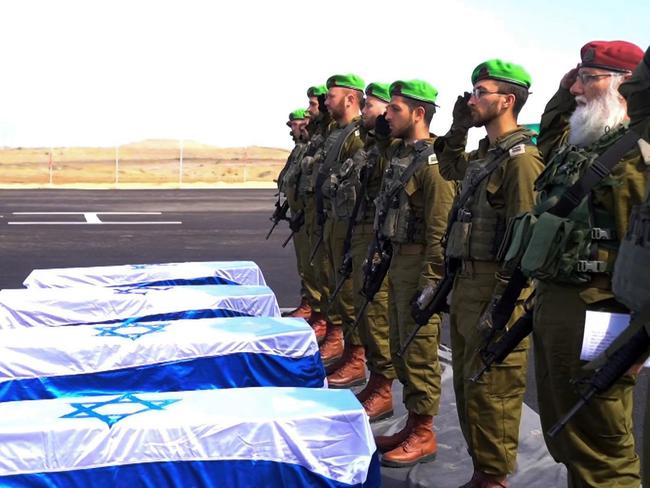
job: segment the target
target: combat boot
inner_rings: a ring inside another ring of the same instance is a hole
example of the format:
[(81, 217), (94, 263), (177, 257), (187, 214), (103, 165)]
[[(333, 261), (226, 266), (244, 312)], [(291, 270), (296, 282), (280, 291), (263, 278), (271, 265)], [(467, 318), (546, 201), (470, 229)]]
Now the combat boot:
[(370, 376), (366, 385), (364, 388), (355, 394), (356, 397), (359, 402), (362, 403), (371, 395), (374, 390), (377, 381), (378, 375), (371, 371)]
[(412, 466), (418, 463), (431, 461), (435, 459), (437, 452), (436, 434), (433, 431), (433, 417), (429, 415), (423, 415), (413, 414), (413, 421), (411, 430), (406, 439), (394, 449), (384, 454), (381, 459), (381, 464), (385, 466), (394, 467), (405, 467)]
[(350, 345), (348, 353), (344, 355), (347, 359), (333, 373), (327, 376), (328, 388), (348, 388), (365, 384), (366, 380), (365, 363), (365, 354), (363, 346), (356, 346)]
[(343, 354), (344, 347), (342, 326), (336, 326), (328, 323), (327, 328), (327, 334), (319, 350), (322, 362), (326, 368), (340, 359)]
[(388, 418), (393, 416), (393, 409), (392, 386), (393, 380), (386, 378), (381, 375), (376, 375), (375, 385), (373, 390), (362, 404), (367, 414), (371, 423)]
[(309, 321), (312, 315), (313, 311), (311, 306), (305, 297), (303, 297), (301, 302), (298, 307), (291, 311), (282, 313), (282, 317), (290, 317), (303, 318)]
[(469, 482), (465, 484), (458, 488), (508, 488), (507, 480), (506, 476), (491, 475), (475, 470), (473, 475)]
[(413, 425), (414, 418), (414, 414), (409, 412), (406, 424), (404, 426), (401, 430), (391, 435), (385, 436), (376, 436), (375, 441), (378, 451), (384, 453), (393, 450), (406, 440), (410, 433)]
[(314, 332), (316, 336), (317, 342), (319, 345), (323, 343), (327, 333), (327, 327), (328, 323), (325, 315), (320, 312), (312, 311), (311, 317), (308, 321)]

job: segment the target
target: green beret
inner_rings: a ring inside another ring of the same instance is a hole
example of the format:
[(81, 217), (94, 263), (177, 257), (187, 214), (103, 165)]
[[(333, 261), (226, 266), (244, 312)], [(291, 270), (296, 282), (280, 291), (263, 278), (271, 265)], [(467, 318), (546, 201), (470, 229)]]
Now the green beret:
[(303, 120), (309, 117), (309, 115), (306, 109), (304, 109), (300, 108), (293, 111), (289, 114), (289, 119), (290, 121), (297, 120)]
[(389, 84), (373, 82), (368, 85), (365, 90), (366, 96), (372, 96), (386, 102), (390, 102)]
[(473, 84), (482, 79), (490, 79), (507, 82), (529, 88), (531, 85), (531, 76), (522, 66), (506, 62), (499, 59), (492, 59), (478, 65), (473, 71), (471, 79)]
[(363, 79), (353, 74), (346, 74), (342, 75), (334, 75), (329, 78), (326, 83), (327, 88), (338, 87), (342, 87), (361, 91), (362, 92), (364, 91), (365, 83)]
[(310, 97), (316, 97), (327, 94), (327, 87), (324, 85), (319, 85), (317, 86), (312, 86), (308, 88), (307, 92), (307, 96)]
[(439, 92), (431, 85), (427, 82), (422, 80), (400, 80), (393, 82), (390, 86), (389, 91), (391, 96), (397, 95), (410, 98), (435, 105), (435, 101)]

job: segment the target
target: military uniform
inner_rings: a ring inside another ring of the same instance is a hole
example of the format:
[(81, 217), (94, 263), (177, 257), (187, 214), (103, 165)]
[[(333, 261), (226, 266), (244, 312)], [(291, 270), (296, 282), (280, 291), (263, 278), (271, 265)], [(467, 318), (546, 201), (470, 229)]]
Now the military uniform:
[[(454, 282), (450, 313), (452, 360), (457, 410), (462, 430), (476, 470), (491, 475), (507, 475), (515, 470), (520, 418), (526, 381), (528, 340), (523, 341), (502, 364), (496, 365), (477, 382), (468, 380), (482, 365), (478, 351), (484, 338), (478, 323), (492, 301), (504, 289), (507, 276), (497, 261), (497, 252), (509, 220), (522, 212), (529, 211), (534, 203), (533, 182), (543, 169), (543, 164), (536, 147), (529, 143), (533, 133), (523, 127), (504, 135), (491, 144), (487, 137), (480, 142), (478, 150), (465, 154), (466, 132), (452, 130), (436, 148), (441, 174), (448, 180), (464, 179), (463, 185), (469, 185), (473, 175), (501, 155), (501, 151), (509, 151), (508, 156), (480, 185), (466, 206), (470, 219), (454, 222), (446, 251), (449, 257), (461, 260), (461, 269)], [(523, 312), (523, 300), (527, 296), (522, 296), (508, 326), (514, 323)]]
[[(542, 120), (538, 144), (548, 165), (534, 184), (540, 196), (531, 218), (525, 219), (530, 227), (527, 238), (513, 244), (521, 249), (511, 249), (508, 253), (522, 255), (521, 268), (524, 273), (537, 279), (533, 337), (540, 417), (544, 433), (580, 399), (570, 380), (580, 376), (583, 363), (580, 358), (586, 310), (624, 312), (625, 308), (615, 300), (611, 288), (611, 273), (621, 238), (627, 230), (632, 206), (642, 202), (647, 188), (646, 175), (647, 165), (638, 149), (630, 150), (565, 219), (547, 213), (557, 200), (592, 164), (595, 157), (613, 145), (626, 131), (625, 127), (614, 128), (589, 147), (582, 148), (567, 144), (569, 116), (575, 107), (575, 99), (566, 88), (560, 88), (547, 105)], [(635, 451), (632, 427), (633, 376), (625, 375), (606, 393), (595, 395), (556, 437), (545, 439), (551, 455), (567, 467), (570, 487), (639, 487), (639, 460)], [(593, 61), (607, 57), (607, 69), (622, 64), (621, 58), (611, 55), (610, 47), (621, 43), (588, 43), (581, 51), (582, 67), (603, 66)]]

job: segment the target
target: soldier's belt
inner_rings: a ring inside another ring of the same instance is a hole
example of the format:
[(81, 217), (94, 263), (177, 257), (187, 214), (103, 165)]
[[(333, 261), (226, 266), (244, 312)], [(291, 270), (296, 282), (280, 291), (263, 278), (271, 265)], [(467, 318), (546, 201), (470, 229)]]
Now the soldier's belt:
[(417, 255), (424, 254), (426, 248), (426, 244), (408, 243), (401, 244), (396, 242), (394, 245), (394, 250), (396, 255)]

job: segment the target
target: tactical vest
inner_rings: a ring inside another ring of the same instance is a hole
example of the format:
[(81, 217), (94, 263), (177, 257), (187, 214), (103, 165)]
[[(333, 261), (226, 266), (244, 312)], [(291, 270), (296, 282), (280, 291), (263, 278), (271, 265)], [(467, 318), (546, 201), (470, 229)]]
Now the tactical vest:
[[(483, 179), (474, 193), (459, 210), (457, 218), (450, 229), (446, 244), (446, 255), (451, 258), (478, 261), (496, 261), (498, 250), (505, 233), (506, 221), (504, 211), (493, 208), (489, 203), (487, 188), (490, 176)], [(472, 161), (467, 170), (462, 184), (463, 188), (469, 186), (479, 172), (499, 155), (495, 153), (493, 157), (488, 157), (478, 160)], [(507, 160), (504, 159), (500, 166)], [(498, 168), (497, 165), (492, 172)], [(521, 146), (525, 146), (522, 141)]]
[[(395, 156), (391, 159), (388, 167), (385, 172), (380, 193), (375, 200), (375, 205), (378, 210), (375, 215), (374, 228), (386, 238), (395, 243), (411, 243), (426, 244), (426, 224), (422, 209), (414, 209), (411, 204), (408, 188), (411, 177), (408, 182), (402, 182), (402, 177), (409, 166), (425, 158), (428, 159), (429, 164), (437, 164), (432, 144), (428, 142), (425, 150), (418, 154), (414, 152), (402, 157)], [(380, 209), (388, 208), (384, 216)], [(400, 191), (394, 192), (399, 187), (403, 187)]]
[(286, 195), (289, 190), (297, 188), (297, 184), (300, 173), (301, 166), (300, 166), (302, 158), (307, 148), (307, 143), (297, 143), (290, 155), (288, 160), (286, 169), (279, 180), (279, 190)]
[[(585, 148), (569, 145), (562, 147), (551, 160), (535, 182), (535, 188), (538, 193), (538, 203), (532, 213), (524, 214), (515, 219), (509, 232), (512, 238), (504, 258), (508, 266), (521, 259), (521, 268), (525, 275), (542, 280), (577, 284), (589, 282), (593, 273), (608, 273), (612, 271), (611, 266), (606, 261), (598, 259), (600, 248), (614, 253), (618, 247), (614, 216), (594, 204), (591, 193), (576, 206), (566, 219), (547, 212), (571, 186), (576, 182), (594, 162), (598, 156), (622, 137), (626, 130), (622, 127), (607, 134), (591, 146)], [(607, 176), (599, 182), (598, 187), (611, 186), (616, 184), (612, 176)]]
[(363, 220), (364, 215), (369, 213), (374, 216), (374, 204), (373, 199), (368, 192), (368, 188), (362, 189), (362, 174), (367, 171), (373, 171), (380, 157), (378, 148), (373, 145), (367, 152), (364, 148), (356, 152), (353, 158), (348, 158), (341, 166), (338, 172), (332, 174), (330, 178), (331, 182), (330, 186), (335, 194), (332, 200), (333, 212), (337, 219), (348, 219), (352, 217), (358, 196), (363, 195), (363, 200), (360, 205), (356, 218), (357, 223)]
[(316, 162), (320, 156), (321, 148), (325, 141), (325, 138), (320, 134), (315, 134), (310, 140), (305, 151), (306, 154), (311, 153), (315, 155), (304, 156), (300, 162), (300, 174), (298, 184), (298, 194), (303, 197), (314, 192), (315, 176), (317, 172)]
[[(323, 197), (328, 211), (332, 210), (331, 201), (335, 196), (338, 185), (338, 180), (336, 176), (340, 171), (341, 167), (337, 167), (336, 163), (341, 155), (334, 155), (334, 159), (331, 167), (327, 168), (323, 167), (323, 164), (339, 138), (346, 128), (338, 126), (332, 130), (324, 144), (322, 153), (320, 154), (319, 167), (319, 172), (326, 174), (321, 187)], [(358, 130), (355, 130), (346, 137), (346, 139), (355, 134), (358, 134)], [(346, 142), (342, 140), (341, 149)]]

